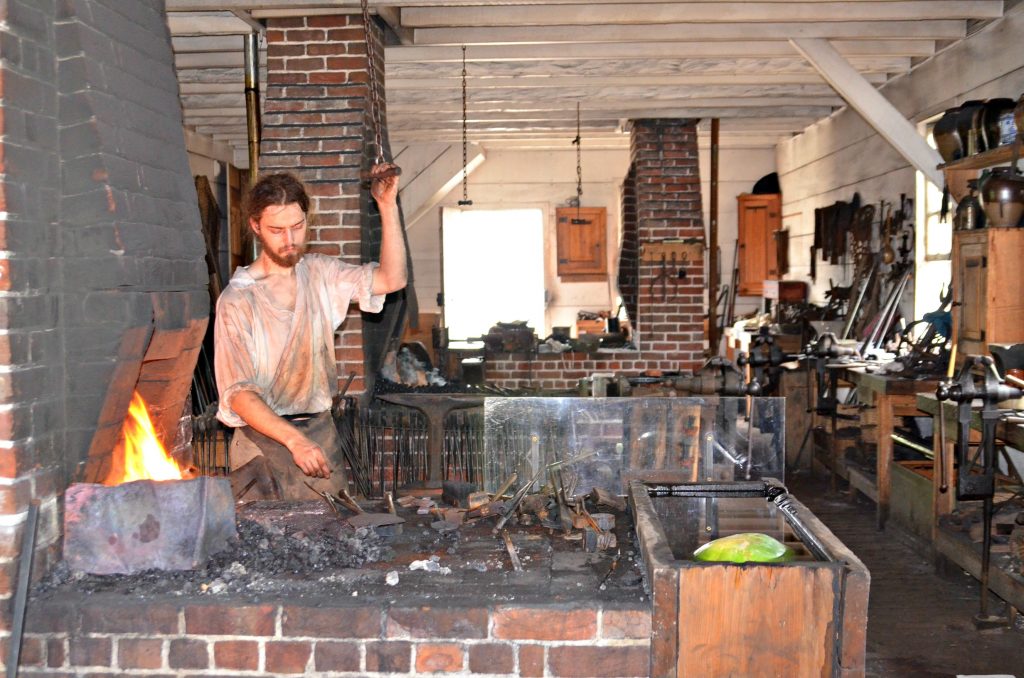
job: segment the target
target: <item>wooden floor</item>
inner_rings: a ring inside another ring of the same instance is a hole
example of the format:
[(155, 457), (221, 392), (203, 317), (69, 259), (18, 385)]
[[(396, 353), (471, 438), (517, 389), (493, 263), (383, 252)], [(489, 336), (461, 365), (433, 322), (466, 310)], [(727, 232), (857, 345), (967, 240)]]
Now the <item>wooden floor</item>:
[[(792, 494), (809, 507), (867, 566), (871, 574), (867, 651), (867, 675), (873, 677), (898, 678), (1004, 674), (1024, 678), (1024, 633), (1019, 615), (1015, 630), (977, 632), (971, 618), (978, 612), (979, 588), (974, 578), (958, 570), (938, 575), (926, 548), (891, 523), (883, 533), (875, 529), (874, 505), (860, 496), (852, 501), (847, 493), (829, 494), (827, 478), (804, 474), (787, 478), (787, 485)], [(1001, 600), (992, 597), (989, 610), (1003, 612)]]

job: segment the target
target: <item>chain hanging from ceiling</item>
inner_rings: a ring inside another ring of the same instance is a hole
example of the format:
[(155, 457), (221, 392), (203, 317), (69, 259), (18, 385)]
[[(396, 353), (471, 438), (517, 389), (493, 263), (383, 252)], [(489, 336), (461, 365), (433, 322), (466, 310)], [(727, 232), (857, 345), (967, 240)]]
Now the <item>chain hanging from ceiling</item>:
[(474, 203), (468, 197), (468, 158), (467, 101), (468, 101), (467, 92), (466, 45), (462, 45), (462, 66), (461, 77), (462, 99), (462, 151), (463, 197), (458, 203), (459, 206), (470, 206)]
[[(381, 110), (383, 106), (373, 56), (373, 46), (371, 26), (371, 20), (368, 0), (361, 0), (361, 9), (367, 56), (368, 86), (369, 88), (368, 101), (371, 123), (374, 130), (375, 158), (373, 164), (378, 165), (386, 162), (382, 137)], [(376, 175), (380, 178), (401, 175), (401, 168), (395, 166), (389, 171)]]
[(581, 206), (582, 198), (582, 176), (581, 153), (582, 142), (581, 137), (580, 108), (580, 103), (577, 101), (576, 114), (576, 136), (572, 143), (576, 148), (577, 164), (576, 162), (577, 184), (576, 196), (574, 200), (570, 200), (570, 204), (574, 202), (577, 209), (577, 220), (579, 220), (579, 210)]

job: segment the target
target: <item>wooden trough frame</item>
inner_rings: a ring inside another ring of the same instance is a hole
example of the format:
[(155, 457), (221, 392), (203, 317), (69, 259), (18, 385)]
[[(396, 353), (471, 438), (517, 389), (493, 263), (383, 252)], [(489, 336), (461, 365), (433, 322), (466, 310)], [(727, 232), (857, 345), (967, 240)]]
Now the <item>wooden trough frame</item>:
[[(747, 675), (849, 677), (864, 676), (866, 632), (870, 574), (864, 565), (805, 507), (774, 481), (703, 484), (683, 481), (667, 485), (662, 475), (657, 482), (634, 480), (629, 485), (629, 497), (652, 597), (651, 676), (679, 678)], [(815, 559), (771, 564), (708, 563), (675, 558), (651, 493), (673, 496), (711, 497), (763, 497), (777, 506), (788, 525)]]

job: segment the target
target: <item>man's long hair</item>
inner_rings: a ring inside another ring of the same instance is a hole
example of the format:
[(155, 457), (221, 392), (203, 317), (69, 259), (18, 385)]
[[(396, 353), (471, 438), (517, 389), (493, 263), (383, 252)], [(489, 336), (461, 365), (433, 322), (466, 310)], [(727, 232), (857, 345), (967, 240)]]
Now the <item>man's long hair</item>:
[(310, 200), (304, 185), (293, 173), (281, 172), (262, 176), (248, 191), (242, 201), (242, 213), (246, 236), (251, 239), (254, 235), (251, 226), (251, 221), (258, 222), (265, 208), (272, 206), (280, 206), (297, 203), (309, 221)]

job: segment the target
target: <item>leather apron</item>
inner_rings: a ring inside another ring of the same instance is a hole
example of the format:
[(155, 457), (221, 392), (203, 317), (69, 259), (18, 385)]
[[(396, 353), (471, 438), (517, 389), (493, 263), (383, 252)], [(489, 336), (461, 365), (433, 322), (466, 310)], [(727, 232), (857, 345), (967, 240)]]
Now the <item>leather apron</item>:
[[(337, 494), (340, 488), (346, 488), (345, 466), (337, 429), (330, 410), (304, 418), (290, 419), (290, 423), (322, 448), (331, 474), (329, 479), (313, 478), (305, 475), (295, 463), (291, 453), (285, 446), (248, 426), (236, 428), (230, 446), (230, 458), (232, 466), (231, 478), (252, 477), (252, 468), (246, 469), (249, 464), (263, 464), (280, 486), (282, 500), (316, 500), (316, 495), (306, 486), (307, 482), (318, 490)], [(244, 500), (267, 499), (250, 491), (243, 496)], [(236, 497), (245, 487), (236, 487), (233, 479), (232, 487)]]

